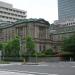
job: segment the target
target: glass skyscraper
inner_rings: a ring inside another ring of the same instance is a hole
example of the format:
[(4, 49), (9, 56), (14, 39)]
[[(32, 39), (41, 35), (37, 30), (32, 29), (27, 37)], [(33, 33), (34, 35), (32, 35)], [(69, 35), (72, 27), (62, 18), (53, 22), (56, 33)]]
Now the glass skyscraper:
[(74, 20), (75, 18), (75, 0), (58, 0), (58, 17), (60, 21), (70, 20)]

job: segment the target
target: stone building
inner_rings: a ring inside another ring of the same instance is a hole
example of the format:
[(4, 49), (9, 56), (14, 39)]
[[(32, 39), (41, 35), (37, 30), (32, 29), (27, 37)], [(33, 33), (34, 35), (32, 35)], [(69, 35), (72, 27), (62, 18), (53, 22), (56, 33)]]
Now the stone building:
[(20, 38), (21, 50), (24, 51), (26, 50), (25, 43), (25, 39), (28, 35), (32, 36), (32, 37), (36, 44), (35, 50), (39, 51), (46, 50), (50, 48), (50, 44), (49, 31), (49, 26), (50, 26), (49, 22), (44, 20), (45, 19), (26, 19), (22, 20), (19, 20), (15, 22), (10, 24), (4, 23), (4, 26), (2, 23), (0, 26), (0, 41), (2, 42), (6, 42), (10, 40), (14, 39), (14, 36), (15, 38), (17, 34)]
[(61, 46), (64, 39), (67, 38), (72, 37), (70, 36), (75, 35), (75, 22), (70, 22), (72, 23), (67, 23), (60, 25), (62, 24), (56, 25), (51, 25), (50, 28), (50, 35), (52, 47), (55, 49), (53, 50), (60, 51), (61, 50)]

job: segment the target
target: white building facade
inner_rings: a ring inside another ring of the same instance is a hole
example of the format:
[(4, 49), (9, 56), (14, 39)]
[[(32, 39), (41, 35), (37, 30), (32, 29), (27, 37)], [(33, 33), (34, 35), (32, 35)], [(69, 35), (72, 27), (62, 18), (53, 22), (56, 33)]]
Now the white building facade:
[(14, 8), (13, 9), (13, 5), (11, 4), (10, 4), (3, 2), (0, 1), (0, 20), (5, 21), (11, 22), (15, 22), (16, 20), (25, 19), (26, 17), (26, 11)]

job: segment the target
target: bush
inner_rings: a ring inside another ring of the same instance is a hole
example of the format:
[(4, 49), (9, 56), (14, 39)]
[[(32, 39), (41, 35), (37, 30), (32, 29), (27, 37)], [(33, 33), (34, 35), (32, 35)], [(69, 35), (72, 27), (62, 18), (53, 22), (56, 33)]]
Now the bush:
[(52, 48), (48, 49), (42, 52), (42, 54), (43, 52), (45, 56), (50, 56), (54, 55), (54, 53), (52, 49), (50, 49)]

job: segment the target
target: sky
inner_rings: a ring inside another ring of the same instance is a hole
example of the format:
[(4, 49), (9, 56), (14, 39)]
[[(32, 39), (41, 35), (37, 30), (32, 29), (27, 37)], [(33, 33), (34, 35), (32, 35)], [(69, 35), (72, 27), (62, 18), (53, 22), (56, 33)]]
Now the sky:
[(37, 18), (42, 18), (50, 22), (51, 23), (55, 22), (53, 21), (58, 19), (58, 9), (57, 0), (0, 0), (1, 1), (13, 4), (13, 7), (16, 8), (21, 9), (27, 11), (27, 18), (36, 18), (39, 19)]

